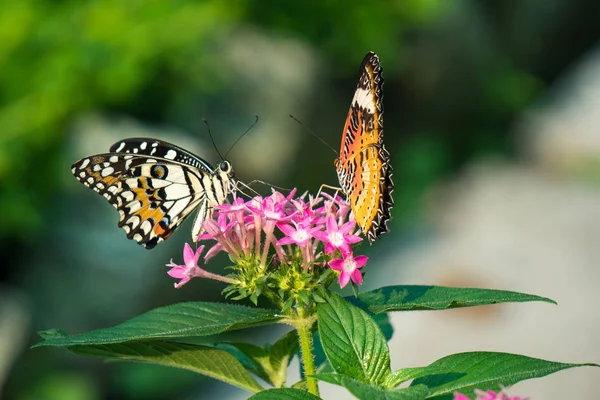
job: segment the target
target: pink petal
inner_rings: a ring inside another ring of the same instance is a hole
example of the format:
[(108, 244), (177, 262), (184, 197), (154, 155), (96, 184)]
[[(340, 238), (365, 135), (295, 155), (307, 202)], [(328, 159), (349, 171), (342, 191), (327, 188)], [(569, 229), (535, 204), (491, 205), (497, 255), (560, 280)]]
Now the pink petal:
[(344, 261), (343, 259), (336, 259), (329, 261), (329, 265), (333, 270), (340, 271), (342, 270)]
[(313, 219), (313, 223), (316, 225), (318, 225), (326, 223), (327, 219), (322, 217), (318, 217), (318, 216)]
[(348, 235), (343, 239), (349, 244), (354, 244), (359, 242), (362, 241), (362, 238), (358, 237), (360, 236), (352, 235)]
[(184, 277), (186, 268), (182, 265), (178, 265), (178, 266), (172, 268), (166, 273), (170, 276), (174, 278), (178, 278), (179, 279)]
[(264, 213), (264, 217), (273, 220), (278, 221), (286, 218), (285, 214), (280, 210), (276, 209), (274, 210), (266, 210)]
[(194, 260), (195, 256), (195, 254), (191, 247), (188, 243), (185, 243), (183, 251), (183, 256), (185, 265), (189, 267), (190, 264), (194, 265), (195, 264)]
[(338, 230), (344, 235), (348, 234), (351, 230), (355, 228), (356, 222), (355, 221), (351, 221), (344, 223)]
[(207, 252), (204, 257), (204, 261), (206, 262), (220, 252), (224, 250), (224, 249), (222, 245), (223, 244), (217, 243), (211, 247)]
[(335, 247), (331, 244), (332, 243), (326, 242), (325, 247), (325, 254), (329, 254), (335, 251)]
[(295, 240), (288, 236), (285, 236), (277, 241), (277, 244), (280, 245), (292, 244), (296, 243)]
[(297, 190), (298, 189), (294, 188), (289, 192), (288, 196), (284, 197), (286, 198), (284, 199), (288, 201), (292, 199), (295, 194)]
[(338, 227), (336, 222), (333, 216), (329, 216), (326, 221), (326, 231), (329, 233), (338, 231)]
[(361, 272), (357, 269), (351, 274), (351, 278), (354, 283), (358, 285), (362, 284), (363, 278)]
[(478, 396), (477, 399), (480, 400), (500, 400), (502, 399), (497, 396), (501, 395), (503, 400), (504, 396), (500, 393), (497, 394), (497, 393), (491, 390), (485, 391), (486, 392), (477, 389), (473, 392)]
[(350, 253), (351, 251), (351, 249), (348, 243), (347, 242), (343, 242), (339, 247), (339, 248), (343, 255), (345, 253)]
[(463, 394), (458, 392), (454, 392), (454, 396), (453, 400), (471, 400), (467, 396)]
[(210, 219), (203, 222), (203, 227), (206, 231), (208, 234), (212, 236), (212, 238), (216, 238), (217, 236), (221, 235), (222, 232), (217, 222), (211, 219)]
[(287, 236), (291, 236), (295, 233), (297, 229), (294, 227), (288, 224), (277, 224), (278, 228)]
[(350, 250), (347, 252), (342, 252), (342, 258), (345, 259), (350, 258), (348, 257), (352, 258), (354, 257), (353, 254), (351, 247)]
[(246, 204), (245, 207), (254, 214), (261, 216), (265, 215), (264, 214), (262, 210), (262, 209)]
[(312, 235), (319, 240), (323, 242), (327, 242), (328, 240), (328, 233), (321, 230), (316, 231), (312, 232)]
[(357, 269), (361, 268), (367, 263), (368, 259), (368, 257), (363, 255), (359, 255), (359, 256), (354, 257), (354, 261)]
[[(317, 233), (322, 232), (322, 227), (320, 226), (316, 226), (309, 229), (311, 236), (315, 237), (314, 236), (314, 234)], [(311, 226), (313, 224), (309, 224), (308, 226), (307, 224), (307, 228)]]
[(179, 288), (183, 286), (185, 284), (190, 280), (190, 277), (186, 276), (179, 281), (179, 282), (174, 285), (176, 287), (174, 288)]
[(343, 288), (349, 283), (350, 279), (350, 275), (344, 272), (342, 272), (339, 277), (339, 279), (340, 287)]
[(204, 249), (204, 245), (202, 245), (198, 247), (194, 255), (194, 266), (196, 266), (197, 265), (201, 254)]

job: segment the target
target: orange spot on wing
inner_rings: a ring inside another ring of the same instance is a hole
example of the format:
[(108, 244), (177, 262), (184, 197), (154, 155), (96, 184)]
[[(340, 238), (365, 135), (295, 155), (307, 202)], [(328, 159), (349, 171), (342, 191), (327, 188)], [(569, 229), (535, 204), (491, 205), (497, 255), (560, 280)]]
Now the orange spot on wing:
[(141, 209), (134, 213), (137, 215), (142, 219), (140, 220), (146, 220), (149, 218), (154, 218), (156, 214), (156, 209), (153, 210), (148, 207)]

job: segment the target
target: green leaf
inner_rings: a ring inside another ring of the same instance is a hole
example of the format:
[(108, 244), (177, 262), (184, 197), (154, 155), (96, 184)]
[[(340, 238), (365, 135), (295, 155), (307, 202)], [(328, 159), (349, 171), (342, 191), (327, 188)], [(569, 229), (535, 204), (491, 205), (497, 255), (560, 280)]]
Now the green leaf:
[(245, 368), (264, 380), (272, 384), (273, 384), (269, 375), (270, 370), (270, 366), (268, 354), (266, 350), (258, 346), (247, 343), (219, 343), (216, 347), (232, 354)]
[(399, 285), (401, 286), (389, 286), (361, 294), (358, 298), (351, 297), (345, 298), (351, 303), (374, 314), (392, 311), (439, 310), (512, 302), (525, 302), (538, 301), (556, 304), (553, 300), (543, 297), (527, 294), (502, 290), (470, 288), (459, 288), (435, 286)]
[(444, 373), (445, 371), (441, 369), (435, 370), (435, 368), (429, 366), (427, 367), (405, 368), (392, 372), (385, 381), (384, 386), (388, 388), (393, 388), (408, 380), (430, 375), (437, 373)]
[(388, 390), (379, 386), (367, 384), (356, 380), (341, 374), (321, 374), (314, 376), (318, 379), (330, 383), (339, 385), (344, 387), (359, 399), (380, 400), (425, 400), (429, 392), (428, 388), (423, 385), (419, 385), (411, 387), (394, 390)]
[(430, 398), (441, 399), (450, 399), (453, 392), (472, 393), (474, 389), (499, 391), (505, 386), (510, 386), (523, 380), (541, 377), (565, 369), (584, 366), (600, 366), (596, 364), (568, 364), (548, 361), (515, 354), (491, 352), (470, 352), (450, 355), (434, 362), (425, 368), (432, 368), (431, 375), (416, 379), (412, 382), (410, 386), (423, 384), (430, 388)]
[(223, 350), (205, 346), (161, 341), (153, 341), (151, 342), (136, 342), (99, 345), (81, 345), (70, 347), (69, 350), (78, 354), (90, 355), (103, 357), (113, 361), (138, 361), (185, 369), (211, 377), (252, 392), (257, 392), (263, 389), (248, 373), (235, 357)]
[(283, 375), (284, 379), (282, 383), (285, 383), (285, 378), (289, 364), (299, 348), (298, 336), (296, 331), (292, 330), (285, 335), (276, 342), (274, 344), (269, 350), (269, 361), (274, 371), (278, 371)]
[(154, 309), (111, 328), (100, 329), (81, 334), (69, 335), (57, 330), (51, 330), (39, 332), (40, 336), (46, 340), (33, 346), (64, 346), (118, 343), (140, 340), (174, 338), (215, 335), (226, 331), (240, 329), (275, 322), (282, 318), (275, 310), (271, 310), (232, 304), (203, 302), (187, 302)]
[[(334, 372), (332, 368), (329, 365), (320, 341), (318, 333), (317, 331), (313, 336), (313, 352), (315, 356), (315, 363), (317, 366), (317, 372), (320, 373)], [(385, 313), (377, 314), (372, 314), (368, 313), (375, 321), (381, 330), (386, 340), (389, 341), (393, 335), (393, 328), (389, 320), (389, 315)]]
[(279, 388), (275, 389), (271, 389), (262, 391), (251, 396), (248, 400), (320, 400), (320, 397), (314, 395), (304, 390), (292, 388)]
[(376, 322), (383, 334), (386, 340), (389, 341), (392, 337), (394, 331), (389, 319), (389, 315), (386, 313), (382, 313), (378, 314), (370, 314), (371, 318)]
[(218, 347), (230, 352), (249, 370), (275, 387), (282, 387), (285, 383), (288, 365), (298, 348), (298, 340), (296, 332), (292, 330), (281, 338), (272, 346), (268, 346), (264, 349), (255, 345), (244, 343), (227, 343), (219, 344)]
[(301, 380), (295, 383), (290, 387), (295, 388), (306, 390), (308, 390), (307, 387), (306, 381), (305, 380)]
[(366, 312), (350, 304), (336, 294), (332, 294), (326, 303), (319, 304), (317, 308), (318, 328), (321, 342), (330, 364), (336, 372), (355, 378), (361, 382), (379, 384), (391, 373), (389, 351), (386, 340), (376, 323)]

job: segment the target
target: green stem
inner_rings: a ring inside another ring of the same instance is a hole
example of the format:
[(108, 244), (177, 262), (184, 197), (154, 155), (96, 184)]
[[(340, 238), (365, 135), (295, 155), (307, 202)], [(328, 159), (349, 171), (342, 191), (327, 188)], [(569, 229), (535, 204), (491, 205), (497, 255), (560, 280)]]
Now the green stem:
[(313, 377), (316, 373), (312, 342), (312, 326), (315, 320), (314, 316), (304, 317), (302, 307), (299, 311), (300, 319), (295, 320), (295, 327), (298, 334), (301, 353), (302, 362), (306, 379), (307, 388), (310, 393), (319, 396), (319, 392), (316, 379)]

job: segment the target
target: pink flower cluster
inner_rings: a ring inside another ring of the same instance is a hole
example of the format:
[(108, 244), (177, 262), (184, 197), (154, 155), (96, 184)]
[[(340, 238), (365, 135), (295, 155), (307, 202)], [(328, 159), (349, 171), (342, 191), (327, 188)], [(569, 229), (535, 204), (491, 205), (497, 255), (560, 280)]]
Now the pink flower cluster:
[[(512, 397), (508, 395), (502, 391), (498, 393), (491, 390), (486, 391), (476, 390), (474, 392), (477, 396), (476, 400), (528, 400), (528, 398), (523, 398), (516, 396)], [(470, 400), (469, 397), (461, 393), (455, 392), (453, 400)]]
[[(339, 282), (342, 289), (351, 280), (356, 284), (362, 284), (362, 275), (359, 269), (365, 265), (368, 258), (362, 255), (354, 256), (351, 246), (363, 240), (357, 234), (356, 223), (351, 215), (349, 205), (338, 196), (334, 198), (326, 194), (318, 197), (304, 196), (294, 198), (295, 188), (286, 196), (276, 191), (266, 198), (256, 197), (248, 201), (237, 197), (232, 203), (215, 207), (214, 219), (203, 222), (205, 233), (199, 236), (197, 240), (213, 240), (217, 242), (204, 255), (205, 262), (223, 250), (237, 263), (250, 259), (257, 260), (259, 268), (266, 269), (271, 262), (288, 263), (297, 258), (298, 252), (301, 258), (303, 272), (308, 272), (319, 267), (324, 267), (326, 262), (332, 270), (339, 271)], [(181, 279), (175, 287), (180, 287), (193, 277), (208, 277), (207, 272), (198, 267), (197, 263), (204, 246), (200, 246), (195, 254), (187, 243), (184, 252), (185, 265), (168, 264), (170, 276)], [(328, 255), (328, 262), (323, 255)]]

